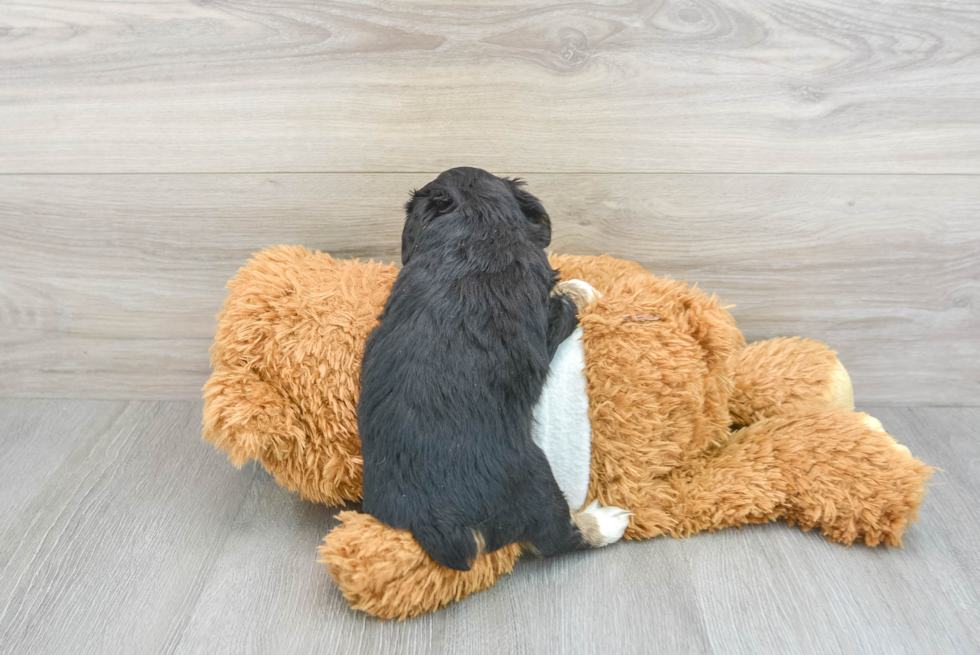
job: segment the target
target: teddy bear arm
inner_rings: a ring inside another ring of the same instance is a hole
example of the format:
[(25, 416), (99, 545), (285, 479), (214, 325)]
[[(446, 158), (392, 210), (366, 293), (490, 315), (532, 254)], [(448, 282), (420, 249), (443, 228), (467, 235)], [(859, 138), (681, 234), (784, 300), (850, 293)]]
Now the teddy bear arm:
[(222, 308), (211, 352), (214, 371), (204, 390), (204, 438), (219, 446), (238, 467), (251, 459), (258, 461), (284, 486), (310, 500), (332, 504), (361, 499), (361, 462), (355, 409), (359, 393), (359, 368), (365, 340), (374, 326), (398, 271), (393, 265), (338, 259), (300, 247), (282, 246), (260, 252), (228, 283), (229, 293)]
[(787, 413), (798, 407), (816, 404), (854, 409), (854, 401), (850, 378), (834, 351), (819, 341), (795, 337), (772, 339), (753, 343), (741, 349), (730, 361), (729, 374), (733, 383), (733, 391), (728, 405), (733, 421), (740, 425), (748, 425), (763, 418)]
[(351, 606), (379, 618), (403, 620), (432, 612), (492, 586), (500, 578), (510, 572), (520, 556), (522, 548), (521, 544), (511, 544), (492, 553), (481, 553), (472, 563), (469, 571), (459, 571), (440, 566), (416, 542), (409, 531), (388, 527), (370, 515), (351, 511), (343, 511), (338, 516), (340, 524), (331, 531), (319, 548), (320, 562), (326, 566)]
[(307, 499), (331, 505), (360, 499), (361, 458), (359, 441), (348, 421), (326, 420), (315, 421), (305, 416), (299, 406), (254, 370), (218, 361), (204, 389), (205, 398), (202, 437), (226, 453), (233, 464), (240, 467), (250, 460), (258, 461), (273, 475), (279, 484)]
[(235, 466), (240, 467), (250, 460), (261, 458), (266, 449), (272, 447), (278, 442), (288, 439), (292, 431), (291, 409), (288, 402), (269, 384), (253, 371), (218, 362), (204, 389), (203, 438), (225, 452)]

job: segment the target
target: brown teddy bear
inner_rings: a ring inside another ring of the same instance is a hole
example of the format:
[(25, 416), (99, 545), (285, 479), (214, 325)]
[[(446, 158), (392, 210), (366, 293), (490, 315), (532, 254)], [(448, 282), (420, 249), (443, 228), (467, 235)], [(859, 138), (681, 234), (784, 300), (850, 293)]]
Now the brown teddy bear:
[[(899, 545), (904, 528), (916, 517), (931, 469), (895, 441), (873, 417), (854, 412), (850, 379), (834, 353), (818, 341), (783, 337), (746, 346), (730, 314), (712, 297), (676, 281), (659, 279), (635, 263), (607, 257), (553, 256), (552, 263), (565, 279), (585, 279), (601, 293), (600, 300), (580, 311), (580, 330), (559, 349), (537, 414), (539, 441), (573, 510), (593, 500), (632, 511), (625, 539), (690, 535), (700, 531), (782, 519), (838, 542)], [(398, 272), (394, 265), (338, 259), (299, 247), (280, 246), (260, 253), (231, 280), (212, 349), (213, 374), (205, 386), (204, 437), (226, 452), (237, 467), (256, 459), (286, 487), (311, 500), (333, 505), (361, 499), (361, 461), (355, 413), (361, 352)], [(430, 612), (488, 587), (513, 568), (523, 549), (519, 543), (478, 557), (468, 572), (439, 567), (406, 532), (392, 529), (366, 514), (345, 510), (320, 549), (321, 558), (353, 607), (379, 617), (403, 619)]]

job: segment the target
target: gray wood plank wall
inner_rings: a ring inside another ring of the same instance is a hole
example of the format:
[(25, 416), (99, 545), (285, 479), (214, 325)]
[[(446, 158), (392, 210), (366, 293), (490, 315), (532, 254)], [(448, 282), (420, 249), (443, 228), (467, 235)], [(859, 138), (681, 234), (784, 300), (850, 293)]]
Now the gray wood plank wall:
[(0, 123), (9, 127), (0, 154), (0, 172), (77, 172), (436, 171), (474, 159), (488, 169), (567, 172), (980, 172), (978, 60), (980, 9), (973, 0), (928, 0), (908, 4), (833, 0), (588, 2), (481, 0), (474, 2), (321, 2), (228, 0), (191, 3), (5, 3), (1, 19), (9, 25), (0, 76)]
[(280, 243), (298, 243), (344, 256), (396, 258), (403, 202), (409, 190), (448, 166), (473, 165), (526, 177), (554, 215), (556, 251), (634, 258), (658, 274), (688, 279), (728, 300), (749, 339), (802, 333), (835, 346), (852, 373), (859, 401), (880, 404), (977, 405), (980, 397), (980, 5), (969, 0), (896, 4), (820, 0), (764, 2), (508, 3), (276, 2), (233, 0), (207, 3), (19, 3), (0, 7), (0, 397), (195, 398), (207, 375), (207, 348), (226, 281), (253, 251)]

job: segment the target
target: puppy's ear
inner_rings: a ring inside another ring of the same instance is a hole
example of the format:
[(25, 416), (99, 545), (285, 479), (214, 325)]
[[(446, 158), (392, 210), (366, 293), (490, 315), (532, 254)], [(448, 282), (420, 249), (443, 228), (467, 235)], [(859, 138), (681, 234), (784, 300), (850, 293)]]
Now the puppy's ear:
[(530, 225), (530, 233), (533, 242), (540, 247), (545, 248), (551, 243), (551, 227), (550, 218), (540, 201), (530, 193), (523, 189), (524, 181), (518, 178), (506, 180), (522, 212)]
[(403, 229), (402, 240), (402, 261), (403, 265), (407, 264), (422, 233), (436, 217), (451, 212), (454, 204), (452, 197), (445, 190), (437, 188), (425, 188), (413, 191), (412, 196), (406, 205), (406, 221)]

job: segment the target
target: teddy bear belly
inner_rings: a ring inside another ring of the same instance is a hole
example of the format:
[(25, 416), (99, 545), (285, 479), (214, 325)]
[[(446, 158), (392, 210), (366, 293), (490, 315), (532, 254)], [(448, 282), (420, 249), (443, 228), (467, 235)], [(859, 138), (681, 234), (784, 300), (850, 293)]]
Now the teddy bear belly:
[(542, 449), (548, 460), (556, 480), (572, 510), (578, 510), (585, 504), (590, 476), (591, 446), (591, 426), (589, 418), (589, 402), (585, 372), (585, 358), (583, 337), (583, 328), (579, 328), (559, 346), (553, 359), (539, 402), (534, 411), (535, 426), (534, 441)]

